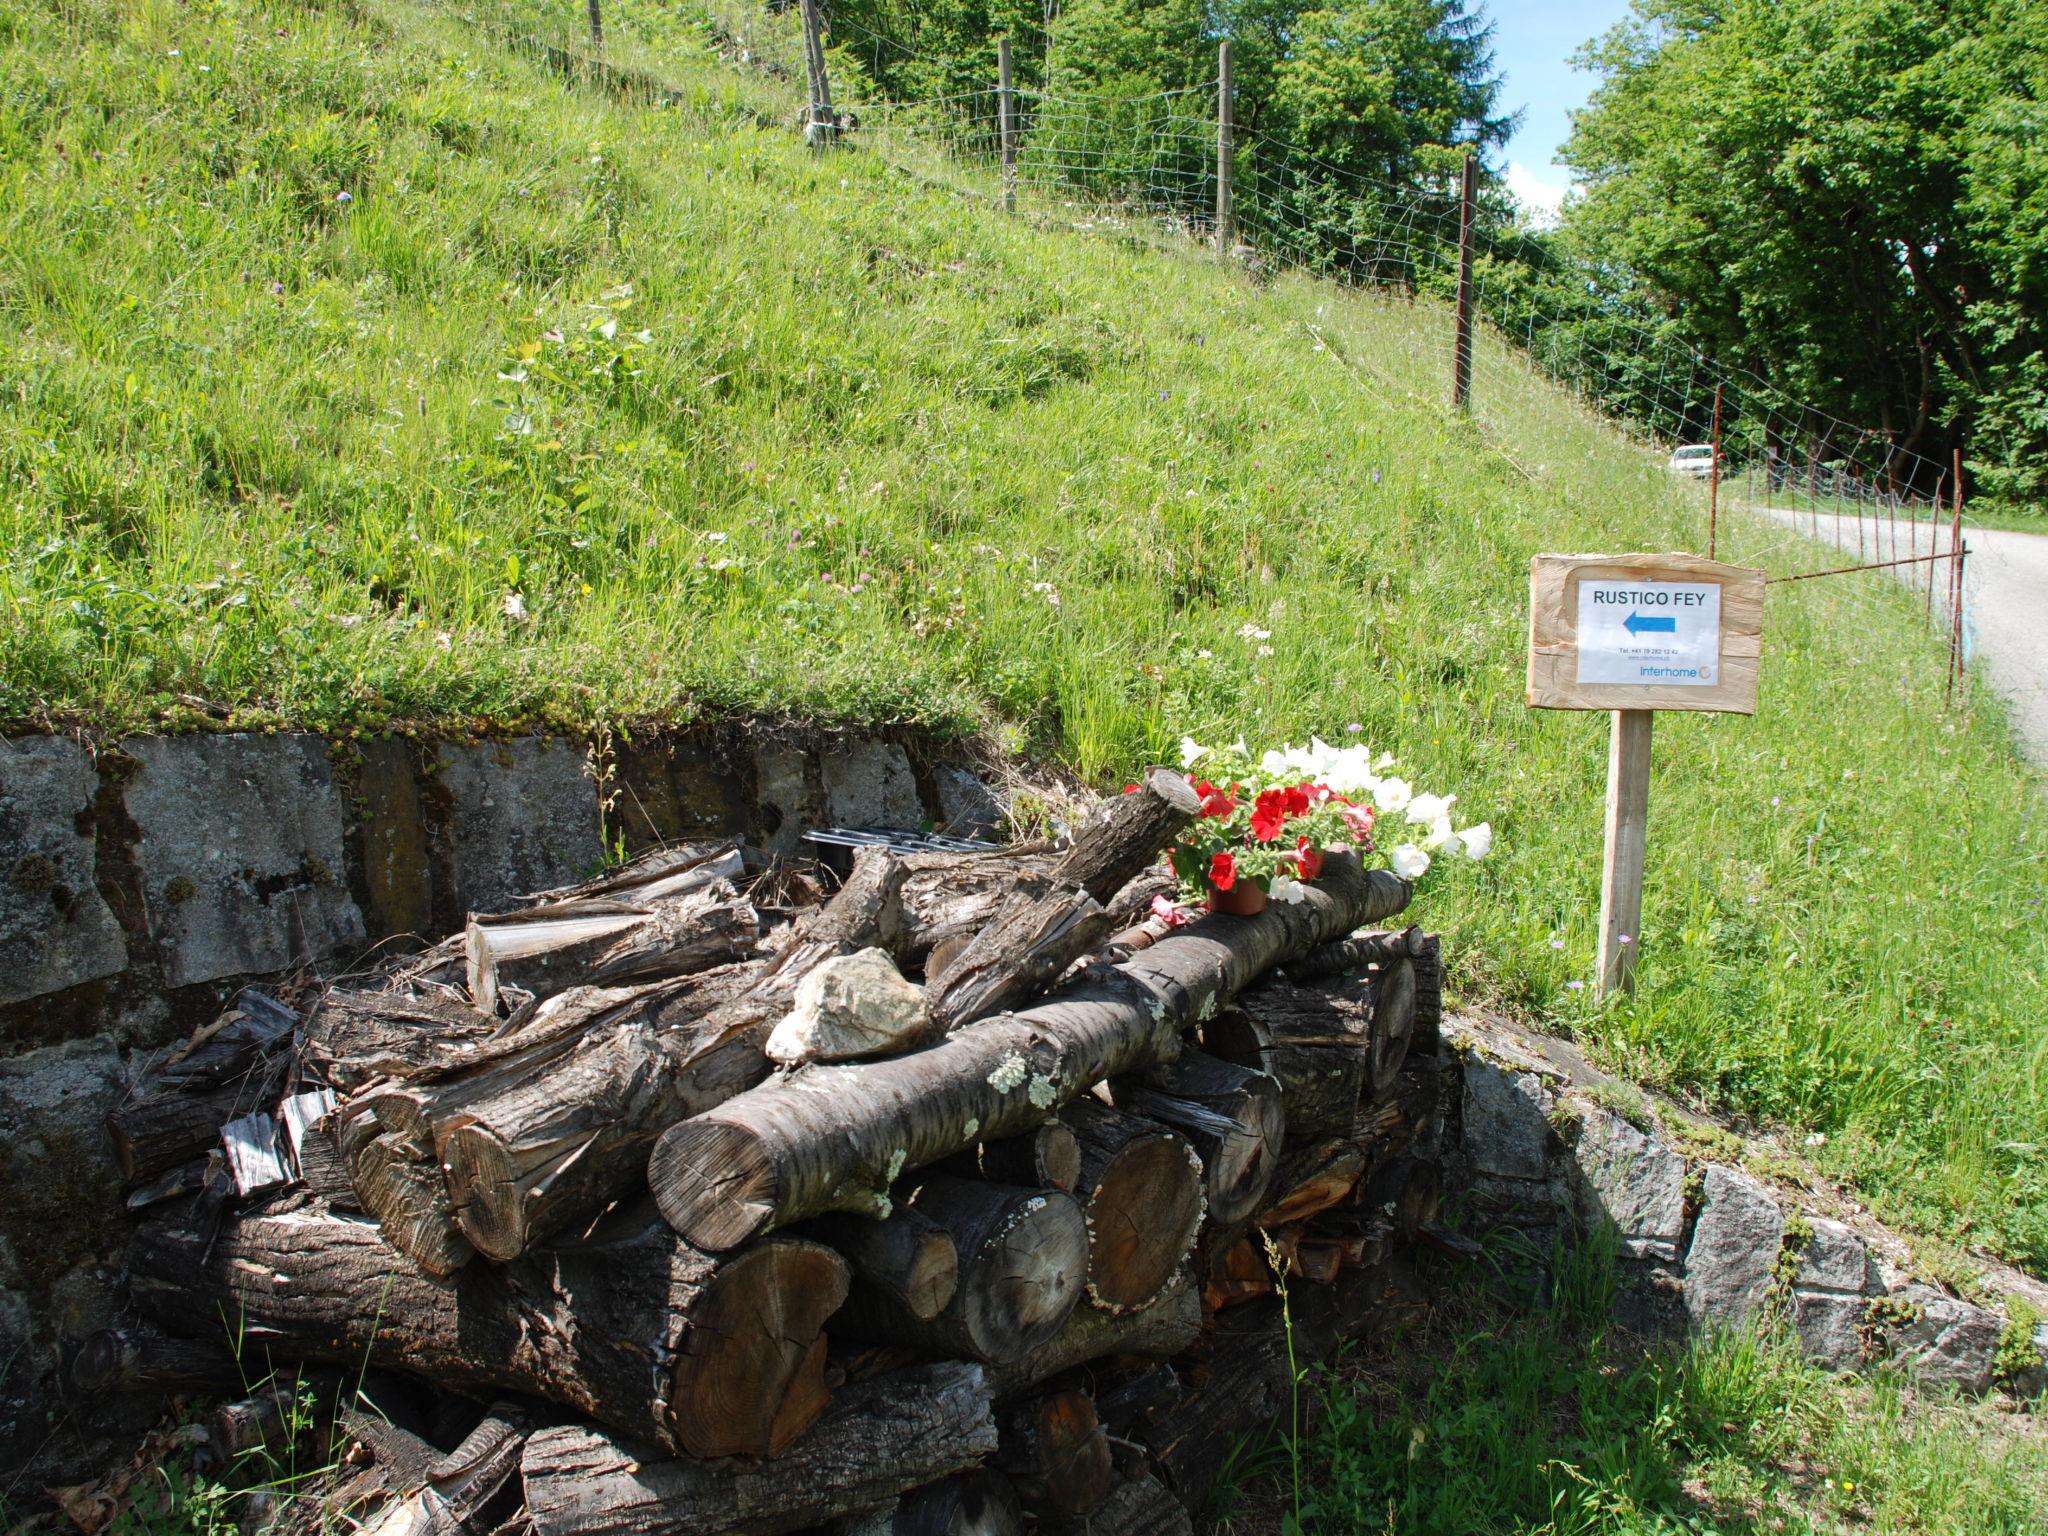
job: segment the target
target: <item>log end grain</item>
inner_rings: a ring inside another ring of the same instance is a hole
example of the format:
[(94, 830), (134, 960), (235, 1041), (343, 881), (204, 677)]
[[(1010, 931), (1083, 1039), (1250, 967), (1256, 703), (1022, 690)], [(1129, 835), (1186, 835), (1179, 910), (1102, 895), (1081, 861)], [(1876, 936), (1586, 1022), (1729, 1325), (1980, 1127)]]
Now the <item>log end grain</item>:
[(775, 1163), (749, 1127), (709, 1117), (697, 1117), (671, 1127), (660, 1136), (649, 1159), (648, 1179), (662, 1216), (691, 1244), (712, 1252), (730, 1251), (766, 1228), (777, 1216), (779, 1182)]

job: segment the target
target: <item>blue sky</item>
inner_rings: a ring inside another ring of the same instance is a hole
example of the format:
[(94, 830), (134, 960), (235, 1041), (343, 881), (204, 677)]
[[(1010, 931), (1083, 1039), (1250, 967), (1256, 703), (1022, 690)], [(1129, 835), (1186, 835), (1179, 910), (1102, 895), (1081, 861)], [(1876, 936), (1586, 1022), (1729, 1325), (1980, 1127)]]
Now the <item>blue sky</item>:
[(1501, 102), (1506, 109), (1524, 109), (1524, 121), (1505, 150), (1508, 186), (1531, 213), (1553, 211), (1570, 180), (1567, 170), (1553, 159), (1569, 132), (1569, 111), (1583, 103), (1596, 81), (1593, 76), (1573, 69), (1568, 61), (1581, 44), (1607, 30), (1628, 13), (1627, 0), (1491, 0), (1486, 9), (1495, 24), (1496, 68), (1506, 77)]

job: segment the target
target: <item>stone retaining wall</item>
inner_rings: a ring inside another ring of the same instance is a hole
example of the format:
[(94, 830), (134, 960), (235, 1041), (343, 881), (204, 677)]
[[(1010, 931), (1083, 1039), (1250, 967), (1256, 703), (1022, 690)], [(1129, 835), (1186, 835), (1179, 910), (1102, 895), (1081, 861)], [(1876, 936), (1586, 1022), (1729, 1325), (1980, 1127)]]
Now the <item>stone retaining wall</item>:
[(49, 1388), (57, 1340), (107, 1325), (121, 1301), (110, 1245), (126, 1230), (103, 1122), (153, 1053), (215, 1016), (239, 988), (306, 965), (333, 975), (381, 944), (454, 932), (468, 911), (501, 909), (523, 894), (589, 876), (611, 846), (740, 834), (767, 850), (794, 852), (805, 827), (943, 827), (966, 836), (992, 828), (1001, 810), (976, 775), (928, 742), (735, 727), (596, 741), (535, 737), (477, 741), (331, 740), (308, 734), (133, 737), (91, 748), (65, 736), (0, 740), (0, 1179), (0, 1468), (16, 1463), (56, 1420)]
[[(1694, 1119), (1596, 1071), (1567, 1043), (1525, 1033), (1497, 1019), (1465, 1013), (1445, 1022), (1442, 1159), (1448, 1197), (1467, 1233), (1498, 1244), (1507, 1233), (1523, 1239), (1509, 1245), (1540, 1268), (1560, 1238), (1569, 1243), (1604, 1227), (1618, 1248), (1620, 1321), (1646, 1335), (1749, 1326), (1767, 1313), (1783, 1318), (1809, 1358), (1832, 1371), (1862, 1371), (1888, 1359), (1903, 1364), (1923, 1382), (1979, 1395), (1996, 1387), (2026, 1399), (2048, 1390), (2048, 1324), (2011, 1325), (2010, 1316), (2048, 1316), (2048, 1290), (2013, 1271), (1987, 1277), (1982, 1306), (1915, 1278), (1908, 1245), (1865, 1216), (1856, 1219), (1816, 1181), (1804, 1186), (1782, 1156), (1749, 1148), (1720, 1127)], [(2026, 1307), (2012, 1307), (2009, 1294), (2025, 1295)]]

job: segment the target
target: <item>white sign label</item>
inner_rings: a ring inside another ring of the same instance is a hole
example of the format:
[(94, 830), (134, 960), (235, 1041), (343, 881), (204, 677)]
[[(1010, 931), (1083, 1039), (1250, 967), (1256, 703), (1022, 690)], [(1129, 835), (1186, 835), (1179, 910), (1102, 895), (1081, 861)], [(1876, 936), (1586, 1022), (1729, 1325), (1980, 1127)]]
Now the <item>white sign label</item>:
[(1718, 680), (1721, 618), (1719, 584), (1582, 578), (1578, 581), (1577, 644), (1577, 681), (1582, 684), (1614, 684), (1654, 686), (1710, 686)]

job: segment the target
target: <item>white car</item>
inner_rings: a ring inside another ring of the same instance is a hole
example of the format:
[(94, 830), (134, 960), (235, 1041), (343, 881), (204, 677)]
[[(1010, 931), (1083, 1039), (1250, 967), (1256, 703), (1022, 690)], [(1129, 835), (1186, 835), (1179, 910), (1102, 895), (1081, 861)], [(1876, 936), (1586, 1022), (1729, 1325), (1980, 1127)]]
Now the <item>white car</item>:
[(1668, 462), (1668, 470), (1673, 473), (1701, 480), (1709, 479), (1712, 475), (1715, 451), (1712, 445), (1685, 445), (1674, 450)]

